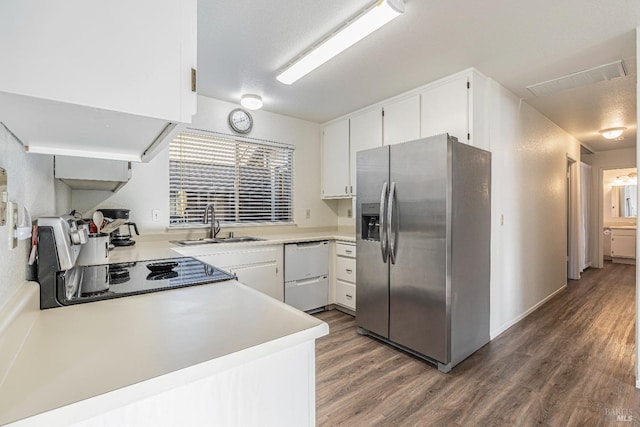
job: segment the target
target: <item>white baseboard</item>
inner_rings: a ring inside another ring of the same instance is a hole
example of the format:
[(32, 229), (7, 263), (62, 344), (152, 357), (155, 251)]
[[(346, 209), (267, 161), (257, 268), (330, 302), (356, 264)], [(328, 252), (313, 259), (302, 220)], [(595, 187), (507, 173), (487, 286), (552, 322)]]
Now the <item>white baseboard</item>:
[(567, 284), (565, 284), (542, 300), (520, 315), (504, 324), (496, 330), (490, 332), (490, 339), (493, 340), (512, 326), (516, 324), (525, 318), (536, 310), (543, 305), (557, 294), (566, 288)]

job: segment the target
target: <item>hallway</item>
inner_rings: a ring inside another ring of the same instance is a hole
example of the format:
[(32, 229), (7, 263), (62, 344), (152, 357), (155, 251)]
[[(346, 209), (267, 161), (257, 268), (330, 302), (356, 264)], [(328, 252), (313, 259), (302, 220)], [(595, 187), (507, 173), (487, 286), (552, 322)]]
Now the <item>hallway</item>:
[(631, 417), (633, 422), (622, 425), (640, 425), (640, 390), (635, 388), (634, 368), (635, 304), (635, 266), (606, 263), (603, 269), (588, 269), (580, 281), (569, 281), (568, 287), (542, 307), (492, 341), (447, 374), (442, 374), (433, 366), (382, 343), (356, 334), (354, 318), (335, 310), (316, 314), (330, 325), (331, 334), (318, 340), (316, 346), (316, 372), (317, 426), (424, 425), (470, 426), (507, 425), (619, 425), (616, 416)]

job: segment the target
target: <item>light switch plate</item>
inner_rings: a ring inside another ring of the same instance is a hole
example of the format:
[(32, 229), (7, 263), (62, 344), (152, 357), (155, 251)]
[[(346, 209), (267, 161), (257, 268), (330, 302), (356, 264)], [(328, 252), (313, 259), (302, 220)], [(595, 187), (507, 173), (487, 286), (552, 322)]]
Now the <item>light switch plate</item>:
[(17, 203), (9, 201), (7, 204), (7, 210), (8, 216), (7, 220), (9, 240), (9, 248), (13, 249), (17, 247), (18, 241), (15, 233), (18, 222), (18, 207)]

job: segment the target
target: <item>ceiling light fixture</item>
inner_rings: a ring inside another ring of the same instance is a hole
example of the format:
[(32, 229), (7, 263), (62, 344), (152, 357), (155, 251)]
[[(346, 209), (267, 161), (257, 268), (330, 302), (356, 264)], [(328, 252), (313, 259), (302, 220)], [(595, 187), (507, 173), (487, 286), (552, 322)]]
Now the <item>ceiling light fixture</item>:
[(276, 79), (285, 84), (291, 84), (378, 29), (404, 12), (404, 0), (376, 0), (376, 2), (366, 8), (360, 13), (345, 22), (338, 28), (288, 64)]
[(611, 185), (614, 186), (622, 186), (637, 185), (637, 178), (638, 174), (634, 172), (628, 173), (630, 174), (616, 176)]
[(258, 95), (246, 94), (241, 96), (240, 104), (244, 107), (251, 110), (257, 110), (263, 107), (263, 103), (262, 98)]
[(621, 136), (624, 131), (627, 127), (615, 127), (613, 128), (603, 129), (598, 132), (605, 138), (608, 139), (615, 139)]

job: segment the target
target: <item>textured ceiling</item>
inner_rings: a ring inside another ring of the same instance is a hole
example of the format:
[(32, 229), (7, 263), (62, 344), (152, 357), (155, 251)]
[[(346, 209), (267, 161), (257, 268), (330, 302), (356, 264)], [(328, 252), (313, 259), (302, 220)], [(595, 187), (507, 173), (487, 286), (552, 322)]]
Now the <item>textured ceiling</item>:
[[(539, 0), (535, 1), (491, 0), (480, 1), (458, 0), (406, 0), (406, 10), (403, 15), (292, 85), (283, 85), (275, 79), (278, 69), (372, 0), (299, 0), (293, 1), (199, 0), (198, 25), (199, 94), (237, 103), (242, 93), (255, 93), (263, 96), (266, 110), (321, 123), (469, 67), (475, 67), (522, 98), (595, 151), (636, 145), (636, 69), (635, 28), (640, 27), (640, 0)], [(526, 90), (526, 86), (618, 60), (625, 60), (629, 76), (543, 97), (535, 97)], [(628, 127), (624, 141), (614, 143), (603, 140), (597, 130), (618, 125)]]

